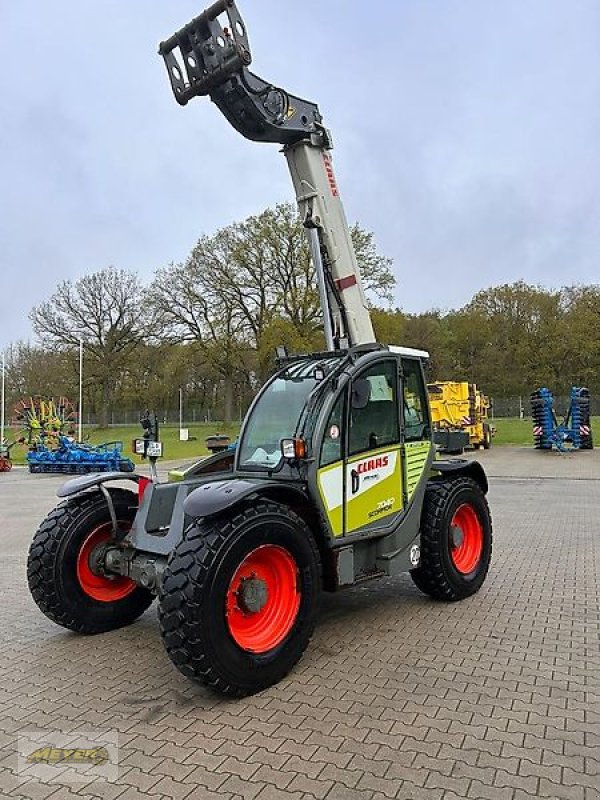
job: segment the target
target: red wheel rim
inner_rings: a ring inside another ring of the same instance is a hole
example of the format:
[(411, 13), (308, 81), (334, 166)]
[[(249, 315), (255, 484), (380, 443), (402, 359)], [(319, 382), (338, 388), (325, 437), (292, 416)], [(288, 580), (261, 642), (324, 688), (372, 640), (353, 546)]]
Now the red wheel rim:
[(470, 574), (477, 566), (482, 556), (484, 539), (482, 526), (479, 518), (474, 508), (469, 504), (462, 504), (456, 511), (452, 519), (450, 527), (450, 555), (455, 568), (462, 574)]
[(124, 576), (107, 577), (94, 573), (90, 566), (90, 555), (97, 546), (111, 539), (111, 524), (105, 524), (94, 530), (84, 541), (77, 558), (76, 568), (78, 581), (84, 593), (96, 601), (108, 603), (120, 600), (132, 593), (136, 587), (135, 582), (129, 578)]
[(301, 599), (301, 593), (298, 587), (298, 570), (295, 559), (285, 548), (273, 545), (264, 545), (250, 552), (237, 569), (228, 587), (225, 611), (230, 634), (241, 649), (255, 653), (266, 653), (281, 643), (291, 630), (297, 617)]

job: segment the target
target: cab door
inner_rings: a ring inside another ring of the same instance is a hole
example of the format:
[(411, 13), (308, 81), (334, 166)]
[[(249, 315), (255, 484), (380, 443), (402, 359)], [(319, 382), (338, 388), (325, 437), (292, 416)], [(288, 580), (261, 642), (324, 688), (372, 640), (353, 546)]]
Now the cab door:
[(426, 388), (420, 359), (382, 358), (366, 367), (337, 398), (327, 418), (320, 450), (317, 483), (321, 501), (332, 534), (335, 538), (359, 533), (376, 534), (394, 526), (397, 518), (407, 510), (426, 471), (432, 453), (431, 426)]
[(410, 503), (420, 482), (423, 477), (427, 467), (433, 447), (431, 439), (431, 423), (428, 396), (422, 365), (420, 359), (403, 358), (401, 363), (402, 385), (401, 395), (402, 403), (403, 449), (405, 502)]
[(390, 527), (404, 506), (403, 473), (400, 436), (398, 362), (395, 358), (385, 358), (372, 363), (354, 378), (350, 387), (347, 417), (347, 446), (344, 470), (344, 535), (375, 532), (381, 529)]

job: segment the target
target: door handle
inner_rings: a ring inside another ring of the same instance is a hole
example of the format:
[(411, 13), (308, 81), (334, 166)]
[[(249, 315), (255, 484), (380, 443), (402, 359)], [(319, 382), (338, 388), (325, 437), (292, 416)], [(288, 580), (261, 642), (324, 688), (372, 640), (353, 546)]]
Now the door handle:
[(360, 475), (356, 470), (352, 470), (351, 473), (352, 484), (351, 486), (352, 494), (356, 494), (359, 490), (360, 486)]

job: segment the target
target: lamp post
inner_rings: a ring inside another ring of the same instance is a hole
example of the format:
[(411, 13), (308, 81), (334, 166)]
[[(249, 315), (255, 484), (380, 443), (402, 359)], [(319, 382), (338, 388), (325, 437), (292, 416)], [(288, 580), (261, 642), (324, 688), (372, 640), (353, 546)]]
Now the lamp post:
[(2, 356), (2, 364), (1, 387), (1, 398), (0, 402), (1, 406), (0, 417), (0, 446), (4, 443), (5, 415), (5, 356), (3, 351)]
[(78, 417), (78, 441), (82, 442), (83, 438), (82, 435), (83, 407), (83, 339), (80, 337), (79, 346), (79, 394)]

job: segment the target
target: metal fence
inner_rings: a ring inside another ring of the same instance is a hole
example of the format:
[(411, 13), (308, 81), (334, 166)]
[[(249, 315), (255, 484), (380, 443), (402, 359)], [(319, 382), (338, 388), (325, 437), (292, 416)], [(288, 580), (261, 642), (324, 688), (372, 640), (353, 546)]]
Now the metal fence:
[[(531, 418), (530, 396), (515, 397), (501, 398), (494, 397), (490, 398), (491, 402), (490, 415), (493, 418)], [(568, 411), (570, 403), (570, 396), (554, 396), (554, 408), (557, 415), (562, 416)], [(591, 414), (595, 416), (600, 415), (600, 397), (592, 396), (590, 400)]]
[[(530, 399), (528, 395), (509, 397), (491, 397), (490, 418), (514, 418), (531, 419)], [(203, 423), (215, 426), (215, 430), (223, 424), (222, 413), (222, 408), (208, 408), (200, 406), (191, 406), (183, 410), (182, 427), (188, 427)], [(109, 421), (110, 426), (134, 426), (139, 424), (142, 408), (138, 409), (116, 409), (110, 414)], [(159, 422), (164, 425), (178, 425), (180, 421), (180, 408), (156, 409)], [(570, 400), (569, 396), (554, 396), (554, 407), (558, 416), (564, 415), (569, 408)], [(94, 426), (100, 424), (100, 415), (84, 409), (83, 425)], [(235, 405), (232, 424), (241, 424), (247, 410), (246, 406)], [(594, 396), (590, 397), (591, 406), (591, 415), (600, 416), (600, 397)]]
[[(182, 423), (184, 427), (203, 423), (216, 424), (223, 424), (222, 415), (222, 409), (214, 409), (199, 407), (184, 408)], [(137, 425), (140, 420), (142, 409), (128, 410), (116, 409), (110, 413), (109, 424), (116, 426), (126, 426)], [(157, 409), (155, 412), (161, 424), (177, 425), (180, 421), (180, 412), (178, 408), (172, 409)], [(93, 412), (87, 412), (84, 407), (83, 418), (84, 425), (97, 425), (100, 421), (100, 415)], [(233, 414), (232, 424), (241, 424), (247, 408), (236, 407)]]
[[(490, 413), (491, 418), (514, 418), (531, 419), (530, 399), (529, 395), (508, 397), (490, 397), (491, 404)], [(217, 425), (223, 424), (222, 415), (222, 407), (214, 409), (198, 406), (191, 406), (183, 410), (183, 427), (204, 423)], [(117, 409), (110, 415), (110, 424), (116, 426), (135, 425), (139, 423), (141, 409)], [(180, 419), (178, 408), (156, 409), (157, 415), (161, 424), (177, 425)], [(569, 396), (555, 396), (554, 403), (555, 412), (560, 416), (567, 412), (570, 402)], [(245, 406), (237, 405), (234, 411), (232, 424), (241, 423), (247, 410)], [(84, 424), (93, 426), (99, 423), (99, 415), (84, 410)], [(600, 415), (600, 397), (591, 396), (591, 415)]]

